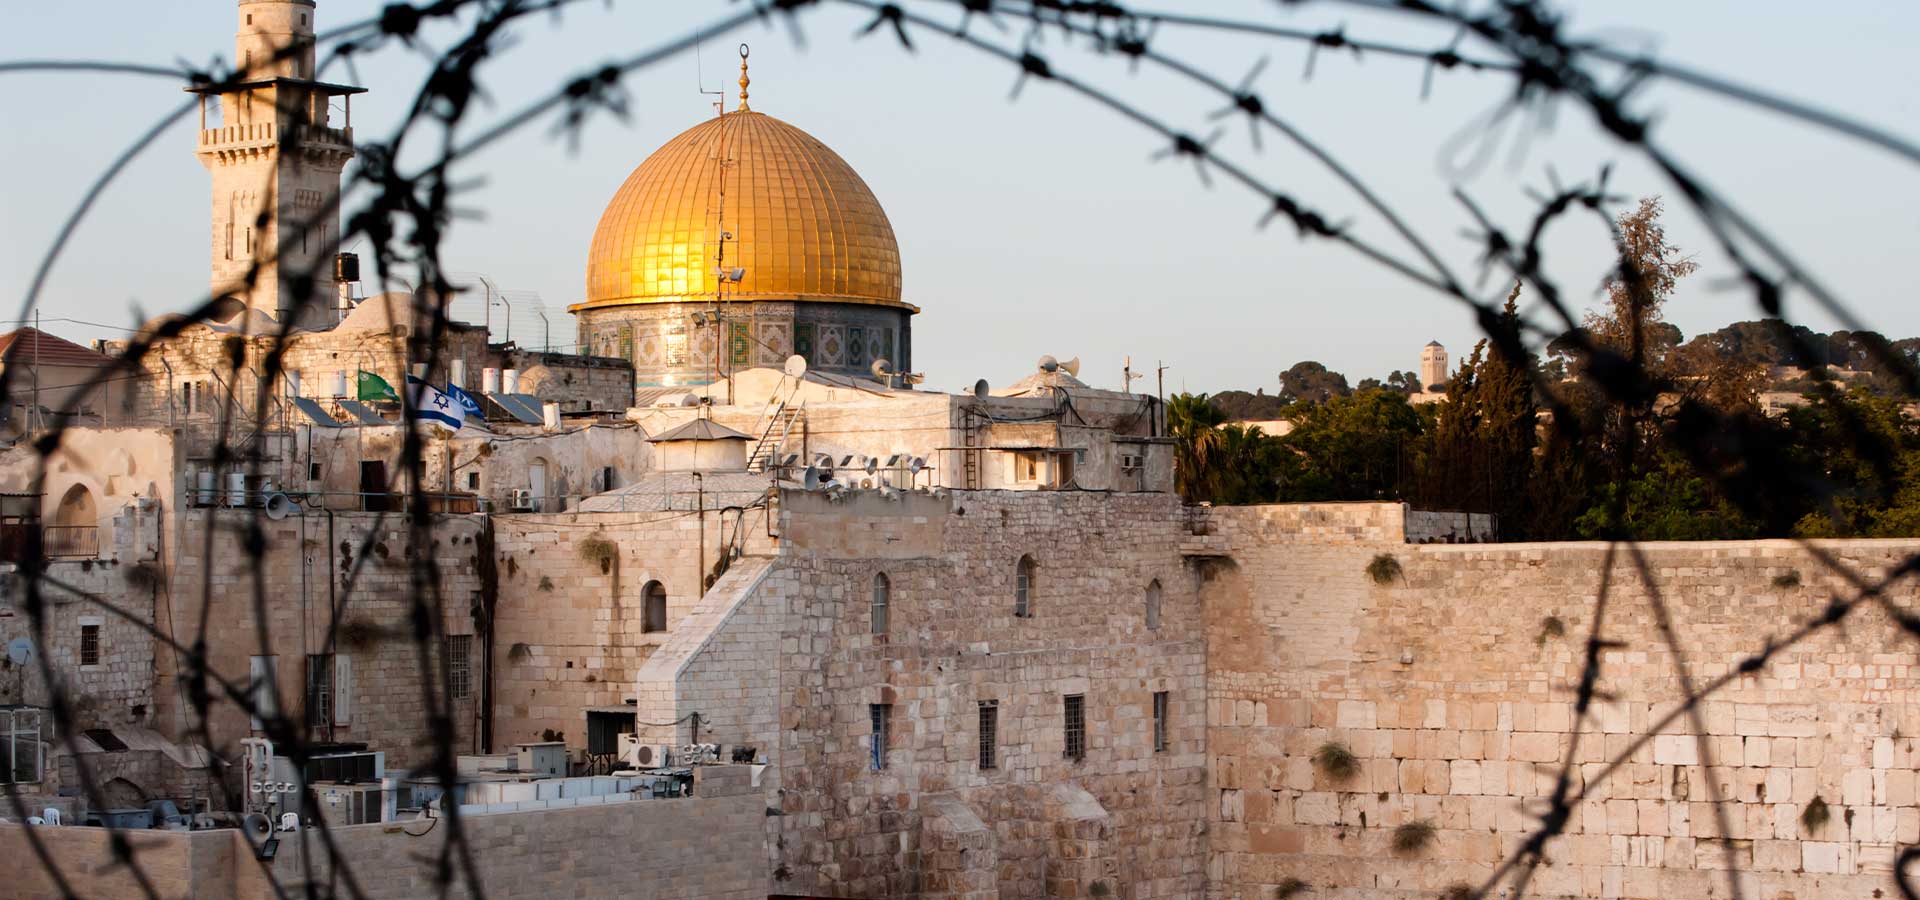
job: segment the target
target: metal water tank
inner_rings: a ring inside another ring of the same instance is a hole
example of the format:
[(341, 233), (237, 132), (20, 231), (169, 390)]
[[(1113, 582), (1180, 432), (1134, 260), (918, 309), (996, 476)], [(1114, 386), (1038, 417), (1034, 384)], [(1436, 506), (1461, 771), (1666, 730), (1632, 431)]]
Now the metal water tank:
[(502, 370), (501, 377), (501, 392), (507, 394), (519, 394), (519, 370), (510, 368)]
[(482, 372), (482, 392), (488, 394), (496, 394), (500, 393), (501, 382), (500, 369), (492, 367), (483, 367)]

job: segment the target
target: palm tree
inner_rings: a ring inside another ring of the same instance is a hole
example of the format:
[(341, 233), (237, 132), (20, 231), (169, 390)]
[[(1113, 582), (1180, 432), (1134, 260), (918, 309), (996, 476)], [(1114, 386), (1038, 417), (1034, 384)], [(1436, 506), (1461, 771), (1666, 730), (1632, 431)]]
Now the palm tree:
[(1219, 468), (1222, 440), (1219, 427), (1225, 420), (1225, 415), (1209, 401), (1207, 394), (1175, 394), (1168, 402), (1166, 411), (1169, 434), (1175, 439), (1176, 490), (1189, 502), (1212, 499), (1218, 491), (1220, 475)]

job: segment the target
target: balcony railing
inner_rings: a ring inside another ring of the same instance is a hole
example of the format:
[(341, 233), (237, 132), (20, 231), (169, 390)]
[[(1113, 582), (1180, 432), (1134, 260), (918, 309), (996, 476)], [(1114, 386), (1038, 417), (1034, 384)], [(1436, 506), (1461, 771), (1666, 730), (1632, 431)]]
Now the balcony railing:
[(48, 525), (43, 528), (43, 551), (47, 558), (98, 558), (98, 526), (58, 525)]

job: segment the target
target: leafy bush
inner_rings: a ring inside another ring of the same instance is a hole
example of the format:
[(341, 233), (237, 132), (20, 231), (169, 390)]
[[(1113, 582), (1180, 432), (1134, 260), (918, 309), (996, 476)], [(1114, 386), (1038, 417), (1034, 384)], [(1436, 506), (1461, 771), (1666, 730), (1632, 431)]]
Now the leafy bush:
[(1375, 583), (1381, 585), (1388, 585), (1403, 576), (1403, 570), (1397, 559), (1392, 554), (1382, 553), (1375, 556), (1366, 567), (1366, 574)]
[(1287, 877), (1275, 889), (1275, 900), (1287, 900), (1309, 891), (1309, 885), (1304, 881), (1296, 877)]
[(1360, 761), (1345, 744), (1338, 742), (1328, 742), (1321, 745), (1312, 756), (1312, 764), (1335, 782), (1344, 782), (1355, 776), (1360, 771)]
[(1809, 834), (1819, 831), (1830, 819), (1831, 815), (1829, 807), (1822, 797), (1817, 795), (1811, 799), (1802, 812), (1800, 819), (1802, 825)]
[(1429, 819), (1420, 819), (1401, 824), (1394, 829), (1391, 838), (1391, 846), (1394, 853), (1403, 856), (1415, 855), (1427, 848), (1435, 839), (1437, 831), (1435, 824)]

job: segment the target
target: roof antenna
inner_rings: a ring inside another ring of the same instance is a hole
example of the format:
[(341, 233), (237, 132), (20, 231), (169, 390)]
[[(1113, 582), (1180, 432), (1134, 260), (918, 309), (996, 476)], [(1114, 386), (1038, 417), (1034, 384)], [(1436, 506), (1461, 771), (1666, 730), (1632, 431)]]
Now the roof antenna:
[(717, 117), (724, 113), (724, 90), (716, 90), (710, 91), (704, 88), (704, 68), (701, 58), (701, 47), (703, 42), (696, 41), (696, 48), (697, 88), (699, 93), (716, 97), (712, 103)]

